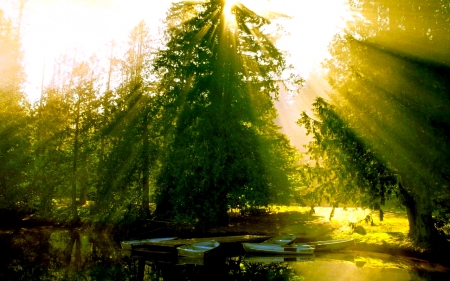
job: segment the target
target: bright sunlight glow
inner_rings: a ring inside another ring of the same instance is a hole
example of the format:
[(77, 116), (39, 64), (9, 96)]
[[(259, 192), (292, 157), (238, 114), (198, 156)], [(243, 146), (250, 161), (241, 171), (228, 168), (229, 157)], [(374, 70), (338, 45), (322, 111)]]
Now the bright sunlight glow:
[(235, 17), (233, 13), (233, 9), (238, 3), (238, 1), (236, 0), (226, 0), (223, 10), (223, 15), (225, 22), (226, 26), (231, 26), (233, 29), (236, 23)]
[(238, 1), (236, 0), (226, 0), (224, 8), (224, 12), (227, 16), (228, 15), (232, 12), (232, 8), (236, 5)]
[[(54, 69), (54, 60), (62, 54), (68, 54), (73, 57), (75, 49), (77, 58), (90, 56), (94, 52), (103, 59), (110, 53), (108, 45), (111, 40), (121, 43), (126, 42), (129, 32), (143, 18), (155, 36), (160, 36), (159, 28), (163, 26), (162, 22), (172, 0), (156, 1), (140, 0), (113, 0), (109, 1), (99, 0), (26, 0), (22, 16), (21, 31), (25, 68), (27, 79), (24, 89), (31, 101), (36, 101), (40, 97), (42, 79), (44, 88), (49, 83)], [(291, 54), (287, 59), (301, 76), (307, 78), (310, 72), (320, 67), (320, 63), (328, 54), (327, 47), (333, 36), (343, 24), (343, 19), (347, 18), (343, 0), (338, 1), (332, 0), (292, 0), (227, 0), (225, 10), (231, 12), (233, 7), (241, 4), (263, 16), (273, 13), (285, 14), (290, 17), (279, 21), (288, 35), (281, 38), (277, 41), (277, 46), (283, 51), (287, 51)], [(19, 16), (18, 5), (19, 1), (0, 1), (0, 9), (4, 10), (6, 16), (16, 20)]]

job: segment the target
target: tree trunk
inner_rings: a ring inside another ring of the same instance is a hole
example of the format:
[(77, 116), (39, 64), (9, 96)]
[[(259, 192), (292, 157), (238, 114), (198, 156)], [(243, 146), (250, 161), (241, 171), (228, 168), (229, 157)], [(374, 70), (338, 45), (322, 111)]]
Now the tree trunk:
[(87, 176), (84, 171), (83, 173), (80, 184), (80, 192), (79, 205), (82, 206), (86, 204), (87, 200), (88, 183)]
[(414, 199), (405, 189), (402, 182), (399, 182), (399, 188), (401, 200), (401, 202), (405, 207), (406, 209), (409, 226), (409, 235), (410, 237), (414, 237), (416, 233), (416, 219), (417, 215), (416, 208), (416, 204)]
[[(103, 111), (103, 118), (102, 123), (101, 125), (104, 130), (108, 121), (109, 111), (108, 113), (109, 107), (109, 100), (112, 93), (111, 92), (110, 87), (111, 79), (113, 68), (113, 52), (115, 44), (116, 43), (112, 42), (111, 47), (111, 51), (109, 59), (109, 68), (107, 81), (106, 86), (106, 90), (102, 101)], [(105, 156), (105, 147), (106, 137), (105, 135), (102, 131), (100, 134), (100, 144), (101, 142), (100, 149), (100, 154), (99, 159), (102, 164), (105, 159), (104, 154)]]
[(334, 217), (334, 213), (335, 211), (336, 205), (333, 204), (333, 206), (329, 216), (329, 221), (332, 221), (330, 220)]
[(432, 217), (432, 208), (431, 203), (429, 198), (421, 198), (418, 200), (416, 200), (416, 220), (415, 227), (416, 225), (415, 235), (415, 239), (417, 243), (431, 244), (437, 241), (436, 238), (438, 238), (438, 233), (435, 227), (434, 228), (434, 223)]
[(147, 108), (145, 111), (143, 121), (143, 144), (142, 155), (143, 159), (142, 170), (142, 177), (143, 175), (142, 182), (142, 217), (145, 219), (150, 217), (149, 202), (149, 154), (148, 156), (149, 149), (148, 122), (148, 117)]
[(434, 224), (432, 217), (432, 213), (433, 209), (431, 204), (429, 195), (426, 187), (414, 187), (414, 194), (405, 189), (405, 181), (403, 178), (402, 181), (399, 185), (400, 192), (402, 197), (402, 202), (406, 207), (409, 225), (409, 236), (413, 238), (418, 243), (428, 245), (437, 242), (436, 238), (439, 236)]
[(75, 222), (78, 218), (76, 199), (77, 179), (77, 170), (78, 152), (78, 148), (79, 144), (78, 141), (79, 129), (80, 107), (80, 102), (78, 99), (77, 103), (75, 125), (74, 148), (73, 146), (74, 152), (72, 170), (72, 191), (71, 195), (72, 203), (71, 209), (72, 213), (72, 217)]

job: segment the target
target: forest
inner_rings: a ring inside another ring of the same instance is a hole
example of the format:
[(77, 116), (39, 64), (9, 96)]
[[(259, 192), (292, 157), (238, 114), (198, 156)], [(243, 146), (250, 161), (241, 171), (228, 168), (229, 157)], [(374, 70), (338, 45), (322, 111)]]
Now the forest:
[(272, 205), (282, 205), (297, 202), (312, 209), (319, 205), (364, 207), (376, 210), (382, 221), (384, 204), (391, 201), (406, 209), (409, 225), (409, 234), (417, 243), (424, 244), (446, 241), (450, 220), (450, 4), (445, 0), (414, 1), (348, 0), (349, 8), (358, 14), (329, 44), (330, 57), (323, 64), (332, 91), (310, 105), (314, 113), (298, 112), (298, 125), (306, 129), (310, 138), (304, 154), (292, 145), (275, 121), (278, 113), (274, 105), (282, 88), (296, 93), (306, 83), (290, 67), (283, 52), (276, 47), (276, 39), (283, 34), (282, 27), (269, 33), (267, 27), (281, 15), (261, 16), (239, 3), (231, 5), (224, 0), (174, 2), (167, 13), (162, 43), (151, 37), (148, 27), (143, 20), (131, 31), (122, 56), (109, 55), (107, 69), (101, 69), (96, 54), (82, 61), (74, 55), (63, 55), (55, 64), (51, 83), (43, 88), (39, 101), (31, 104), (22, 88), (25, 80), (19, 18), (8, 18), (0, 9), (0, 215), (2, 224), (20, 224), (24, 219), (70, 226), (84, 224), (125, 228), (141, 220), (156, 219), (205, 228), (228, 222), (230, 209), (249, 211)]

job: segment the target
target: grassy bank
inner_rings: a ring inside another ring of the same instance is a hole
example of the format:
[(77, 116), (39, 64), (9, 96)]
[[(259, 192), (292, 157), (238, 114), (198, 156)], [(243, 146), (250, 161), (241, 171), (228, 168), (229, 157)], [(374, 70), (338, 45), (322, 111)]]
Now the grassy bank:
[[(378, 212), (356, 208), (336, 208), (330, 220), (331, 207), (315, 207), (315, 214), (310, 215), (310, 207), (286, 206), (272, 206), (268, 212), (257, 215), (251, 215), (239, 217), (232, 217), (228, 226), (216, 227), (210, 230), (211, 235), (243, 234), (276, 235), (292, 233), (296, 235), (298, 242), (305, 241), (354, 238), (356, 243), (351, 250), (367, 251), (397, 255), (402, 255), (436, 261), (442, 263), (449, 264), (445, 248), (432, 250), (415, 246), (413, 242), (408, 236), (408, 222), (405, 210), (394, 208), (384, 210), (384, 220), (380, 220)], [(366, 221), (368, 214), (371, 219)]]

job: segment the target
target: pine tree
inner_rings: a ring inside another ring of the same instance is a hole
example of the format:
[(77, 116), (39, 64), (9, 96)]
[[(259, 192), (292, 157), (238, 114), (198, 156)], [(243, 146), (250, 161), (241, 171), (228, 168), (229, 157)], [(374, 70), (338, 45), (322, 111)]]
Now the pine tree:
[[(285, 137), (279, 133), (273, 121), (276, 116), (273, 100), (277, 96), (279, 84), (278, 80), (286, 65), (283, 55), (274, 45), (270, 36), (264, 32), (264, 27), (270, 24), (268, 20), (259, 16), (241, 4), (232, 4), (219, 0), (200, 2), (190, 1), (173, 4), (168, 17), (167, 44), (157, 55), (154, 70), (160, 77), (157, 100), (161, 110), (159, 122), (164, 141), (162, 166), (157, 183), (157, 214), (164, 217), (194, 223), (207, 224), (226, 221), (229, 206), (253, 207), (262, 206), (289, 195), (288, 169), (294, 160), (285, 158), (293, 151)], [(274, 176), (276, 170), (278, 177)]]

